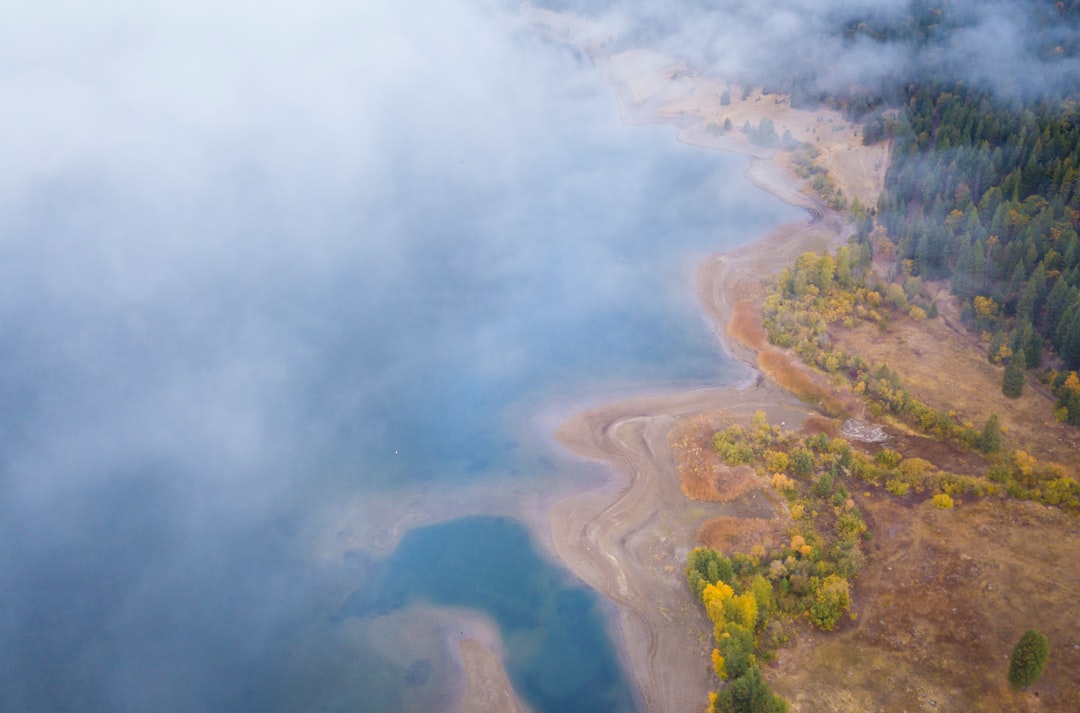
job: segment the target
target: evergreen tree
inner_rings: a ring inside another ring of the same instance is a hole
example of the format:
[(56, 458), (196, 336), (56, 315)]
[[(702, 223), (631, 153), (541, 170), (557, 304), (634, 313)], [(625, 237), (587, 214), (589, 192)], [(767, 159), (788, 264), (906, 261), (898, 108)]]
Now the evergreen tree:
[(761, 674), (760, 670), (756, 664), (749, 667), (744, 675), (734, 680), (722, 691), (718, 695), (712, 709), (718, 713), (785, 713), (789, 710), (787, 702), (772, 692)]
[(1009, 360), (1006, 366), (1003, 379), (1002, 390), (1003, 394), (1010, 398), (1017, 398), (1021, 396), (1025, 380), (1024, 351), (1017, 351)]
[(1060, 321), (1070, 302), (1072, 296), (1068, 285), (1064, 279), (1058, 278), (1049, 292), (1043, 311), (1041, 323), (1045, 326), (1051, 326), (1049, 333), (1053, 334), (1053, 330)]
[(1000, 451), (1002, 444), (1002, 437), (999, 418), (996, 414), (992, 414), (987, 420), (978, 438), (977, 447), (982, 451), (986, 453), (994, 453)]
[(1068, 369), (1073, 370), (1080, 368), (1080, 302), (1073, 302), (1063, 315), (1055, 335), (1055, 346), (1065, 363)]
[(1027, 630), (1012, 651), (1008, 673), (1009, 682), (1016, 688), (1024, 688), (1033, 684), (1041, 675), (1048, 657), (1049, 651), (1047, 637), (1033, 630)]

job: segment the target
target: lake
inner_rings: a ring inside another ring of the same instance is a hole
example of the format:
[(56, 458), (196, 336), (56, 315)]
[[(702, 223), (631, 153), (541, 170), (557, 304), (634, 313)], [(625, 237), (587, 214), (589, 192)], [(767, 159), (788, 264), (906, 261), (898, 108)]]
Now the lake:
[(535, 711), (631, 711), (639, 705), (609, 630), (611, 607), (554, 561), (515, 513), (523, 499), (597, 476), (553, 447), (534, 416), (555, 404), (584, 404), (619, 393), (732, 382), (745, 373), (723, 356), (694, 298), (691, 271), (704, 255), (750, 240), (797, 214), (742, 180), (743, 159), (681, 146), (670, 127), (627, 126), (589, 59), (532, 33), (509, 7), (465, 0), (435, 0), (418, 9), (380, 1), (358, 8), (326, 1), (303, 9), (149, 5), (134, 16), (109, 5), (65, 23), (29, 12), (41, 45), (11, 44), (4, 87), (23, 111), (2, 140), (10, 164), (0, 187), (0, 404), (0, 707), (12, 710), (86, 711), (305, 710), (390, 712), (444, 705), (456, 673), (446, 634), (459, 617), (477, 616), (498, 629), (515, 689)]

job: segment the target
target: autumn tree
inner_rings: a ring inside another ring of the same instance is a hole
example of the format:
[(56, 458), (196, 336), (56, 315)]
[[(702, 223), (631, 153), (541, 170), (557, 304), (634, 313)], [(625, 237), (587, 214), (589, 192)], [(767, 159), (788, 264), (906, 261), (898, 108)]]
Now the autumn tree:
[(1080, 378), (1076, 372), (1070, 372), (1057, 392), (1056, 411), (1059, 420), (1065, 422), (1073, 424), (1080, 424)]
[(828, 575), (814, 594), (809, 610), (811, 622), (820, 629), (828, 631), (833, 629), (843, 613), (847, 611), (850, 605), (849, 585), (847, 580), (836, 575)]

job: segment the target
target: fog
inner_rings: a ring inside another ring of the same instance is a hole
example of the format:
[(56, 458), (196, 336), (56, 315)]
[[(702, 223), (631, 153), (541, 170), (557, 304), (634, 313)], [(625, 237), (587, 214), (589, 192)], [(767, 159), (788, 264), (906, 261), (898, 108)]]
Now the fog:
[[(44, 2), (9, 7), (0, 34), (0, 152), (0, 675), (0, 708), (25, 711), (406, 710), (442, 700), (453, 670), (440, 639), (444, 614), (380, 599), (378, 613), (341, 605), (377, 579), (401, 587), (386, 549), (411, 524), (478, 514), (516, 515), (515, 503), (581, 476), (538, 434), (533, 412), (633, 389), (732, 382), (745, 374), (719, 353), (686, 285), (696, 258), (748, 239), (797, 214), (749, 186), (736, 159), (680, 147), (669, 129), (625, 126), (587, 56), (546, 41), (522, 22), (514, 2), (455, 0), (284, 3)], [(793, 53), (822, 88), (885, 81), (922, 61), (904, 41), (883, 46), (836, 37), (835, 21), (854, 13), (890, 14), (896, 3), (700, 3), (566, 4), (620, 30), (619, 43), (666, 47), (704, 71), (786, 73)], [(1077, 75), (1070, 57), (1046, 65), (1010, 4), (972, 7), (935, 59), (971, 80), (1002, 87), (1049, 86)], [(534, 595), (575, 600), (583, 631), (600, 631), (607, 612), (548, 561)], [(507, 527), (527, 549), (529, 538), (501, 520), (449, 526), (448, 532)], [(406, 674), (430, 658), (435, 673), (429, 685)], [(424, 603), (484, 608), (434, 592)], [(423, 552), (424, 535), (406, 540)]]
[[(898, 86), (930, 77), (964, 82), (1007, 99), (1029, 100), (1076, 90), (1080, 71), (1080, 31), (1074, 18), (1064, 18), (1055, 3), (1036, 0), (1021, 2), (970, 0), (944, 0), (938, 3), (915, 0), (779, 0), (748, 2), (740, 0), (629, 0), (615, 4), (590, 0), (552, 0), (551, 6), (573, 9), (607, 24), (625, 45), (650, 44), (687, 60), (694, 69), (757, 84), (764, 83), (788, 92), (795, 87), (812, 96), (824, 92), (843, 92), (854, 86), (890, 93)], [(925, 18), (921, 32), (911, 21), (912, 16)], [(893, 36), (884, 36), (883, 29), (901, 27)], [(945, 14), (933, 11), (944, 6)]]
[[(441, 620), (414, 608), (401, 613), (337, 611), (348, 595), (365, 587), (389, 540), (383, 524), (476, 514), (485, 504), (454, 493), (474, 482), (512, 512), (514, 493), (533, 494), (571, 477), (529, 420), (533, 408), (620, 389), (737, 379), (742, 372), (718, 353), (686, 283), (694, 260), (725, 242), (740, 242), (794, 215), (741, 180), (739, 163), (678, 146), (670, 130), (626, 126), (587, 58), (546, 41), (520, 22), (514, 3), (427, 0), (423, 3), (47, 2), (11, 8), (0, 32), (0, 84), (8, 109), (0, 118), (0, 355), (0, 708), (25, 711), (403, 710), (442, 700), (452, 671), (436, 630)], [(582, 613), (581, 631), (603, 631), (605, 612), (556, 567), (537, 592), (562, 586)], [(428, 687), (404, 692), (411, 663), (436, 661)], [(625, 687), (605, 643), (600, 645), (613, 685)], [(428, 633), (406, 633), (409, 619), (428, 621)]]

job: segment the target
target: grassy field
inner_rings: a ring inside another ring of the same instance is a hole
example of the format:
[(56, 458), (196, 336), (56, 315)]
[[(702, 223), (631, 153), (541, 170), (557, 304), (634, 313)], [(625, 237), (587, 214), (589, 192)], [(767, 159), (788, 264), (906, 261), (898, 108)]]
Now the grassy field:
[[(928, 503), (862, 491), (857, 498), (873, 533), (866, 564), (854, 587), (853, 613), (857, 616), (829, 635), (803, 629), (794, 643), (780, 652), (773, 687), (792, 702), (794, 712), (844, 711), (1080, 711), (1080, 614), (1075, 593), (1080, 590), (1080, 572), (1073, 564), (1080, 555), (1080, 533), (1077, 518), (1038, 504), (1003, 501), (964, 502), (952, 510), (941, 510)], [(1043, 677), (1025, 693), (1012, 692), (1006, 678), (1009, 653), (1021, 634), (1032, 627), (1050, 638), (1050, 659)]]
[[(1080, 476), (1080, 429), (1053, 420), (1053, 397), (1030, 378), (1021, 398), (1007, 399), (1000, 390), (1004, 368), (990, 363), (976, 338), (950, 319), (916, 320), (903, 318), (892, 320), (886, 332), (864, 322), (852, 329), (832, 328), (829, 334), (842, 349), (861, 355), (873, 364), (886, 363), (897, 372), (908, 389), (915, 397), (933, 407), (954, 411), (961, 420), (981, 425), (992, 412), (999, 416), (1004, 430), (1006, 447), (1022, 449), (1042, 461), (1060, 463), (1074, 477)], [(943, 315), (951, 312), (947, 303)]]
[[(852, 615), (828, 635), (801, 624), (768, 670), (775, 689), (791, 701), (793, 711), (1080, 711), (1080, 613), (1076, 592), (1080, 591), (1080, 517), (1034, 503), (1001, 498), (957, 499), (954, 509), (935, 508), (926, 493), (899, 497), (852, 480), (848, 487), (871, 528), (865, 564), (854, 583)], [(828, 335), (839, 348), (895, 370), (913, 397), (977, 425), (995, 412), (1002, 421), (1006, 449), (1022, 449), (1041, 461), (1060, 463), (1076, 478), (1080, 464), (1080, 429), (1054, 422), (1049, 392), (1030, 379), (1020, 399), (1007, 399), (1001, 392), (1002, 367), (989, 364), (979, 339), (960, 327), (948, 295), (940, 294), (943, 318), (933, 320), (891, 319), (886, 329), (859, 321), (853, 328), (831, 327)], [(847, 387), (836, 388), (826, 376), (806, 366), (790, 352), (766, 345), (753, 311), (736, 308), (727, 334), (758, 353), (758, 363), (766, 377), (830, 414), (866, 415), (861, 402)], [(711, 434), (726, 424), (715, 417), (684, 424), (672, 448), (694, 483), (707, 484), (714, 500), (732, 477), (710, 452)], [(891, 439), (884, 445), (952, 472), (983, 475), (988, 465), (983, 456), (916, 434), (896, 424), (885, 427)], [(704, 523), (698, 534), (700, 543), (731, 553), (784, 535), (785, 520), (718, 518)], [(1010, 650), (1024, 631), (1034, 628), (1050, 638), (1050, 659), (1042, 679), (1024, 693), (1011, 690), (1006, 678)], [(803, 431), (835, 434), (841, 421), (822, 415), (803, 424)], [(685, 495), (705, 493), (684, 480)], [(734, 478), (741, 490), (748, 481)]]

